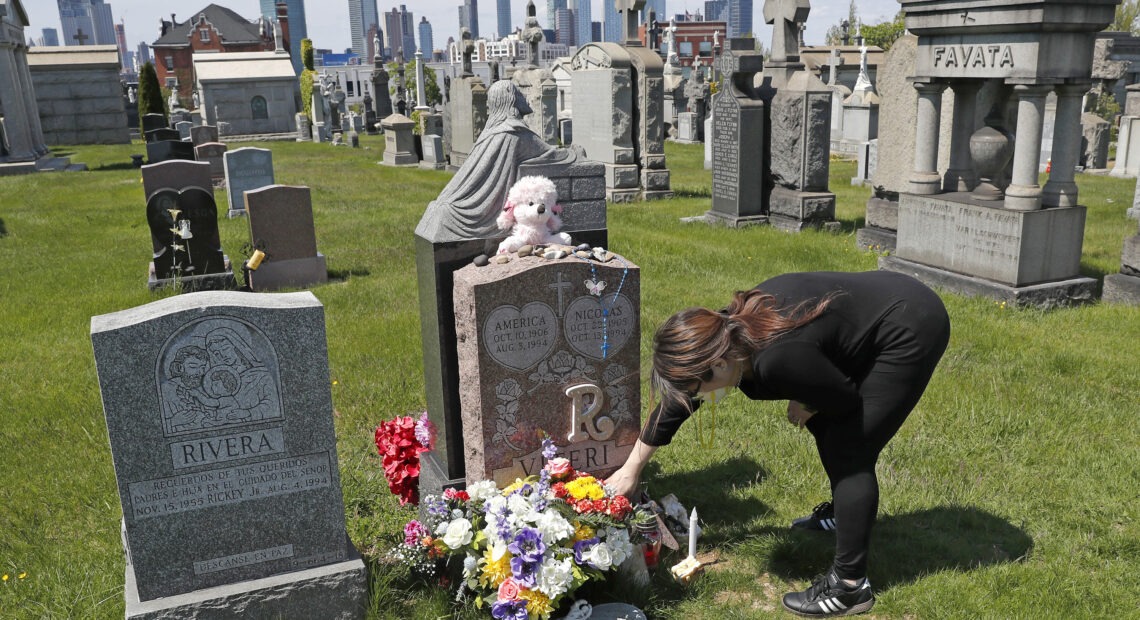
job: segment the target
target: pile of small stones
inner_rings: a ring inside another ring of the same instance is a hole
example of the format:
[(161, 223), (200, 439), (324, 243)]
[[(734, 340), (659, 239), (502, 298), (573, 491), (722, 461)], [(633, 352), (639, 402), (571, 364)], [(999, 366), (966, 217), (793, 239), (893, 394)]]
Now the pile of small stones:
[(517, 258), (535, 256), (550, 260), (559, 260), (571, 256), (586, 260), (592, 259), (604, 263), (613, 260), (614, 254), (602, 247), (593, 247), (584, 243), (577, 246), (561, 245), (557, 244), (547, 245), (525, 245), (521, 247), (514, 253), (505, 253), (497, 254), (492, 257), (481, 254), (472, 261), (476, 266), (481, 267), (491, 264), (506, 264)]

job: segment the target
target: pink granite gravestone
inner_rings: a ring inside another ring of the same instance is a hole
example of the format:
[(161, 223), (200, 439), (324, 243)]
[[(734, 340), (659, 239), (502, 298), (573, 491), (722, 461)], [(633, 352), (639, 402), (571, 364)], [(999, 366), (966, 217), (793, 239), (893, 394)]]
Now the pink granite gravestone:
[(572, 257), (556, 260), (530, 256), (484, 267), (468, 266), (455, 272), (454, 292), (466, 480), (468, 484), (485, 478), (504, 484), (539, 471), (542, 433), (551, 435), (559, 449), (559, 455), (570, 459), (575, 468), (604, 478), (619, 467), (631, 451), (640, 429), (639, 268), (618, 257), (604, 264)]

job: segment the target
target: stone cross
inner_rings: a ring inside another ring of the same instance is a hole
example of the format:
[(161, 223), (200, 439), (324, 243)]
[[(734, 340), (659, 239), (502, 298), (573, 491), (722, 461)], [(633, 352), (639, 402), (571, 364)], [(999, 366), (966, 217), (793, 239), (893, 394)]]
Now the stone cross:
[(671, 19), (669, 27), (665, 29), (665, 34), (667, 46), (667, 63), (672, 63), (676, 62), (675, 34), (677, 30), (675, 19)]
[(798, 24), (805, 22), (810, 11), (810, 0), (766, 0), (763, 11), (765, 23), (773, 25), (773, 40), (771, 58), (773, 62), (797, 62), (799, 57), (798, 32)]
[(645, 0), (605, 0), (614, 2), (616, 8), (622, 19), (624, 36), (624, 43), (634, 42), (638, 41), (638, 23), (637, 14), (645, 5)]
[(657, 19), (656, 12), (650, 9), (646, 25), (646, 45), (651, 49), (656, 50), (658, 47), (658, 37), (660, 33), (660, 30), (657, 25)]
[(90, 39), (90, 36), (86, 35), (81, 28), (79, 28), (76, 35), (75, 34), (72, 38), (76, 40), (79, 45), (85, 45), (86, 40)]
[(837, 83), (837, 68), (843, 65), (843, 60), (841, 54), (838, 49), (833, 49), (830, 55), (827, 63), (829, 67), (829, 79), (827, 85), (830, 86), (835, 86)]
[(472, 63), (472, 56), (474, 52), (474, 45), (470, 29), (465, 27), (461, 29), (461, 38), (463, 47), (462, 58), (462, 73), (461, 77), (469, 77), (473, 76)]
[[(536, 9), (533, 0), (527, 4), (527, 16), (522, 34), (523, 41), (527, 44), (527, 52), (528, 56), (527, 61), (529, 66), (536, 67), (539, 61), (539, 45), (543, 41), (544, 37), (541, 26), (536, 16)], [(515, 61), (512, 57), (512, 65)]]

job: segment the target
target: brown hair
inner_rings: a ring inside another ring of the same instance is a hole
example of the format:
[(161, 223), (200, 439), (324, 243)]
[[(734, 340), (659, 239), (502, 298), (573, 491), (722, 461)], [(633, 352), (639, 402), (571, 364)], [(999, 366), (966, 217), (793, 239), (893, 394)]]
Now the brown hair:
[(775, 297), (759, 290), (737, 291), (728, 307), (718, 312), (704, 308), (689, 308), (672, 315), (656, 332), (654, 338), (653, 367), (651, 373), (651, 398), (667, 405), (672, 402), (682, 403), (688, 409), (689, 401), (684, 392), (686, 386), (698, 381), (706, 381), (712, 378), (712, 363), (723, 357), (733, 361), (746, 360), (755, 352), (767, 346), (778, 337), (819, 317), (831, 302), (830, 295), (818, 301), (807, 301), (791, 307), (778, 307)]

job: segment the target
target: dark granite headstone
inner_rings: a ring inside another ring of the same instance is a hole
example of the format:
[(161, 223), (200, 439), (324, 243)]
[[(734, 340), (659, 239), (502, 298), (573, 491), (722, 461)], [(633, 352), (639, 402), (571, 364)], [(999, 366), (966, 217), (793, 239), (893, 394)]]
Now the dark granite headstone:
[(160, 189), (147, 198), (147, 217), (152, 239), (154, 277), (160, 280), (189, 276), (196, 276), (225, 272), (225, 263), (220, 241), (215, 203), (211, 189), (198, 187), (188, 187), (180, 191), (172, 189)]
[(146, 146), (148, 163), (153, 164), (175, 159), (195, 161), (194, 148), (191, 143), (178, 140), (161, 140), (163, 141), (149, 142)]
[(763, 56), (747, 44), (736, 44), (736, 40), (751, 43), (751, 39), (734, 39), (717, 60), (715, 65), (724, 77), (722, 90), (713, 100), (712, 145), (712, 207), (707, 213), (709, 219), (726, 223), (732, 227), (767, 221), (764, 185), (766, 158), (764, 144), (766, 107), (752, 85), (754, 76), (763, 69)]
[(175, 125), (175, 129), (179, 132), (180, 138), (185, 141), (191, 139), (191, 129), (193, 126), (192, 122), (188, 121), (180, 121)]
[(208, 142), (210, 143), (195, 144), (194, 149), (195, 159), (209, 164), (210, 166), (212, 181), (217, 184), (225, 179), (224, 156), (228, 149), (227, 145), (217, 142)]
[(640, 388), (639, 269), (618, 256), (605, 264), (573, 257), (555, 261), (528, 255), (503, 265), (467, 266), (454, 274), (455, 325), (458, 342), (459, 370), (467, 483), (490, 478), (503, 485), (536, 472), (541, 465), (541, 432), (547, 433), (576, 469), (604, 477), (616, 470), (629, 455), (640, 429)]
[(152, 130), (145, 131), (145, 141), (148, 143), (160, 141), (173, 141), (182, 140), (179, 130), (163, 127)]
[(192, 127), (190, 134), (191, 140), (196, 147), (207, 143), (215, 143), (219, 141), (219, 130), (217, 126), (205, 125)]
[(244, 147), (223, 154), (223, 162), (227, 186), (228, 216), (233, 217), (245, 214), (244, 192), (275, 184), (272, 156), (272, 150), (250, 147)]
[(210, 186), (209, 165), (203, 162), (180, 160), (173, 160), (156, 164), (142, 166), (142, 177), (144, 198), (147, 198), (156, 191), (163, 188), (169, 188), (180, 190), (189, 187), (200, 187), (205, 188)]
[(366, 570), (347, 538), (334, 431), (323, 307), (310, 293), (254, 296), (235, 292), (200, 292), (164, 299), (137, 308), (91, 318), (91, 335), (123, 518), (123, 539), (127, 556), (126, 617), (279, 617), (362, 618), (367, 600)]
[(158, 129), (169, 128), (165, 114), (150, 113), (143, 116), (142, 121), (142, 130), (145, 136), (146, 132)]
[(245, 192), (244, 199), (249, 219), (252, 246), (267, 255), (258, 269), (248, 273), (249, 283), (254, 291), (275, 290), (287, 287), (302, 288), (327, 282), (327, 269), (325, 257), (317, 251), (310, 188), (274, 185)]

